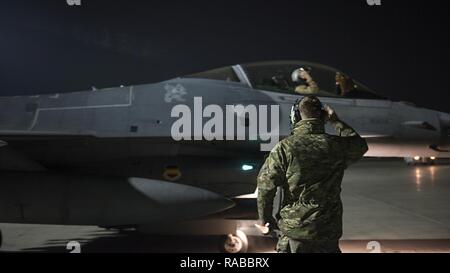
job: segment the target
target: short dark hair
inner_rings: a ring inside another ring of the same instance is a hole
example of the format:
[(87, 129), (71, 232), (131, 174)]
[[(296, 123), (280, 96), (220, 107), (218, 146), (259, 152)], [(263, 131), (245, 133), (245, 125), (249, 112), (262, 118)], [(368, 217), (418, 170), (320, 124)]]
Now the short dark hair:
[(305, 96), (300, 102), (299, 106), (301, 115), (306, 118), (321, 118), (322, 116), (322, 104), (319, 99), (315, 96)]

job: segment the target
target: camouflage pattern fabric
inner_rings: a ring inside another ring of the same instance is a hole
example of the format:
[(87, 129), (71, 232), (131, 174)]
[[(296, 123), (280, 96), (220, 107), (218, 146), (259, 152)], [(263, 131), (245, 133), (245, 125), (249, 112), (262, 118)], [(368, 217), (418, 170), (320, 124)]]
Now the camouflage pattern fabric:
[[(350, 127), (342, 121), (336, 120), (332, 123), (338, 135), (329, 135), (325, 133), (323, 120), (317, 119), (304, 119), (297, 123), (293, 129), (293, 134), (277, 144), (269, 155), (258, 176), (258, 210), (260, 219), (265, 223), (270, 223), (272, 227), (280, 230), (283, 235), (293, 240), (322, 241), (337, 241), (342, 235), (342, 218), (343, 210), (340, 196), (342, 179), (346, 168), (351, 164), (361, 159), (368, 149), (366, 142)], [(279, 219), (273, 219), (273, 200), (278, 186), (283, 188), (284, 198), (279, 215)]]
[(276, 249), (278, 253), (341, 253), (339, 246), (339, 240), (329, 241), (296, 240), (291, 239), (283, 234), (279, 239)]

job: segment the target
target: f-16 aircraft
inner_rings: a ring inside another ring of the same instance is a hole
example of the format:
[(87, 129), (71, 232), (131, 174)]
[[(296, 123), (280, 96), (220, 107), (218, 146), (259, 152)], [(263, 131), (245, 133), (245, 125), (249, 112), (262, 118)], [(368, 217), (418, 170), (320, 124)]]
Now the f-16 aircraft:
[[(236, 197), (256, 192), (256, 175), (268, 152), (261, 149), (262, 137), (243, 139), (226, 137), (207, 140), (201, 128), (208, 115), (200, 116), (200, 124), (187, 129), (183, 139), (174, 139), (173, 126), (180, 116), (174, 116), (174, 106), (183, 105), (195, 113), (200, 99), (201, 106), (214, 105), (224, 109), (229, 105), (279, 106), (278, 120), (269, 124), (277, 129), (281, 140), (290, 134), (289, 114), (291, 105), (303, 95), (294, 92), (296, 83), (291, 80), (291, 72), (301, 67), (308, 67), (319, 88), (317, 94), (323, 103), (332, 106), (341, 118), (358, 131), (369, 143), (368, 157), (401, 157), (416, 160), (450, 157), (450, 114), (421, 108), (406, 102), (395, 102), (377, 94), (349, 76), (352, 92), (344, 92), (336, 86), (336, 74), (342, 72), (324, 65), (300, 61), (273, 61), (230, 66), (156, 83), (68, 93), (7, 97), (0, 97), (0, 222), (72, 225), (93, 225), (109, 228), (135, 227), (148, 232), (168, 231), (175, 223), (183, 222), (183, 229), (197, 224), (206, 227), (207, 222), (219, 223), (213, 226), (219, 232), (236, 234), (235, 225), (223, 222), (255, 217), (256, 209), (253, 202)], [(232, 252), (245, 250), (245, 237), (238, 231), (237, 236), (229, 235), (225, 242), (226, 250)], [(235, 114), (235, 122), (249, 129), (248, 116)]]

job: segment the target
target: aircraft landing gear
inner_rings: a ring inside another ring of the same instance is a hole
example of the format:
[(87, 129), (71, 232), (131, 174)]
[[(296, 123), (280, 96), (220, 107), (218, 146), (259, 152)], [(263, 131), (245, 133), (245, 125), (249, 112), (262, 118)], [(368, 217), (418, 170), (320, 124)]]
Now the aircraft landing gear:
[(248, 249), (248, 239), (246, 235), (243, 231), (237, 229), (236, 234), (229, 234), (222, 239), (220, 247), (222, 252), (235, 254), (236, 253), (246, 253)]
[(435, 163), (436, 157), (421, 157), (418, 156), (414, 157), (405, 157), (404, 159), (405, 163), (409, 166), (424, 165), (435, 165)]

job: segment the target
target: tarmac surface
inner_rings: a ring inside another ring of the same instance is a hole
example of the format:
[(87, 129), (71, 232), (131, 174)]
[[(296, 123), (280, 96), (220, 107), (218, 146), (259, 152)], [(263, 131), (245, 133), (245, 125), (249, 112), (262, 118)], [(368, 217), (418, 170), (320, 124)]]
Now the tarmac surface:
[[(408, 166), (401, 160), (377, 160), (369, 159), (354, 165), (347, 171), (344, 179), (342, 196), (344, 204), (344, 233), (341, 243), (342, 252), (450, 252), (450, 166), (445, 164)], [(218, 236), (169, 236), (143, 235), (134, 231), (124, 231), (108, 230), (91, 226), (62, 226), (40, 225), (0, 224), (3, 235), (3, 243), (0, 252), (34, 251), (41, 252), (70, 252), (66, 246), (71, 240), (80, 243), (81, 252), (125, 252), (192, 253), (217, 252), (222, 238)], [(254, 230), (246, 230), (249, 242), (249, 252), (274, 252), (275, 240), (269, 237), (262, 237)]]

